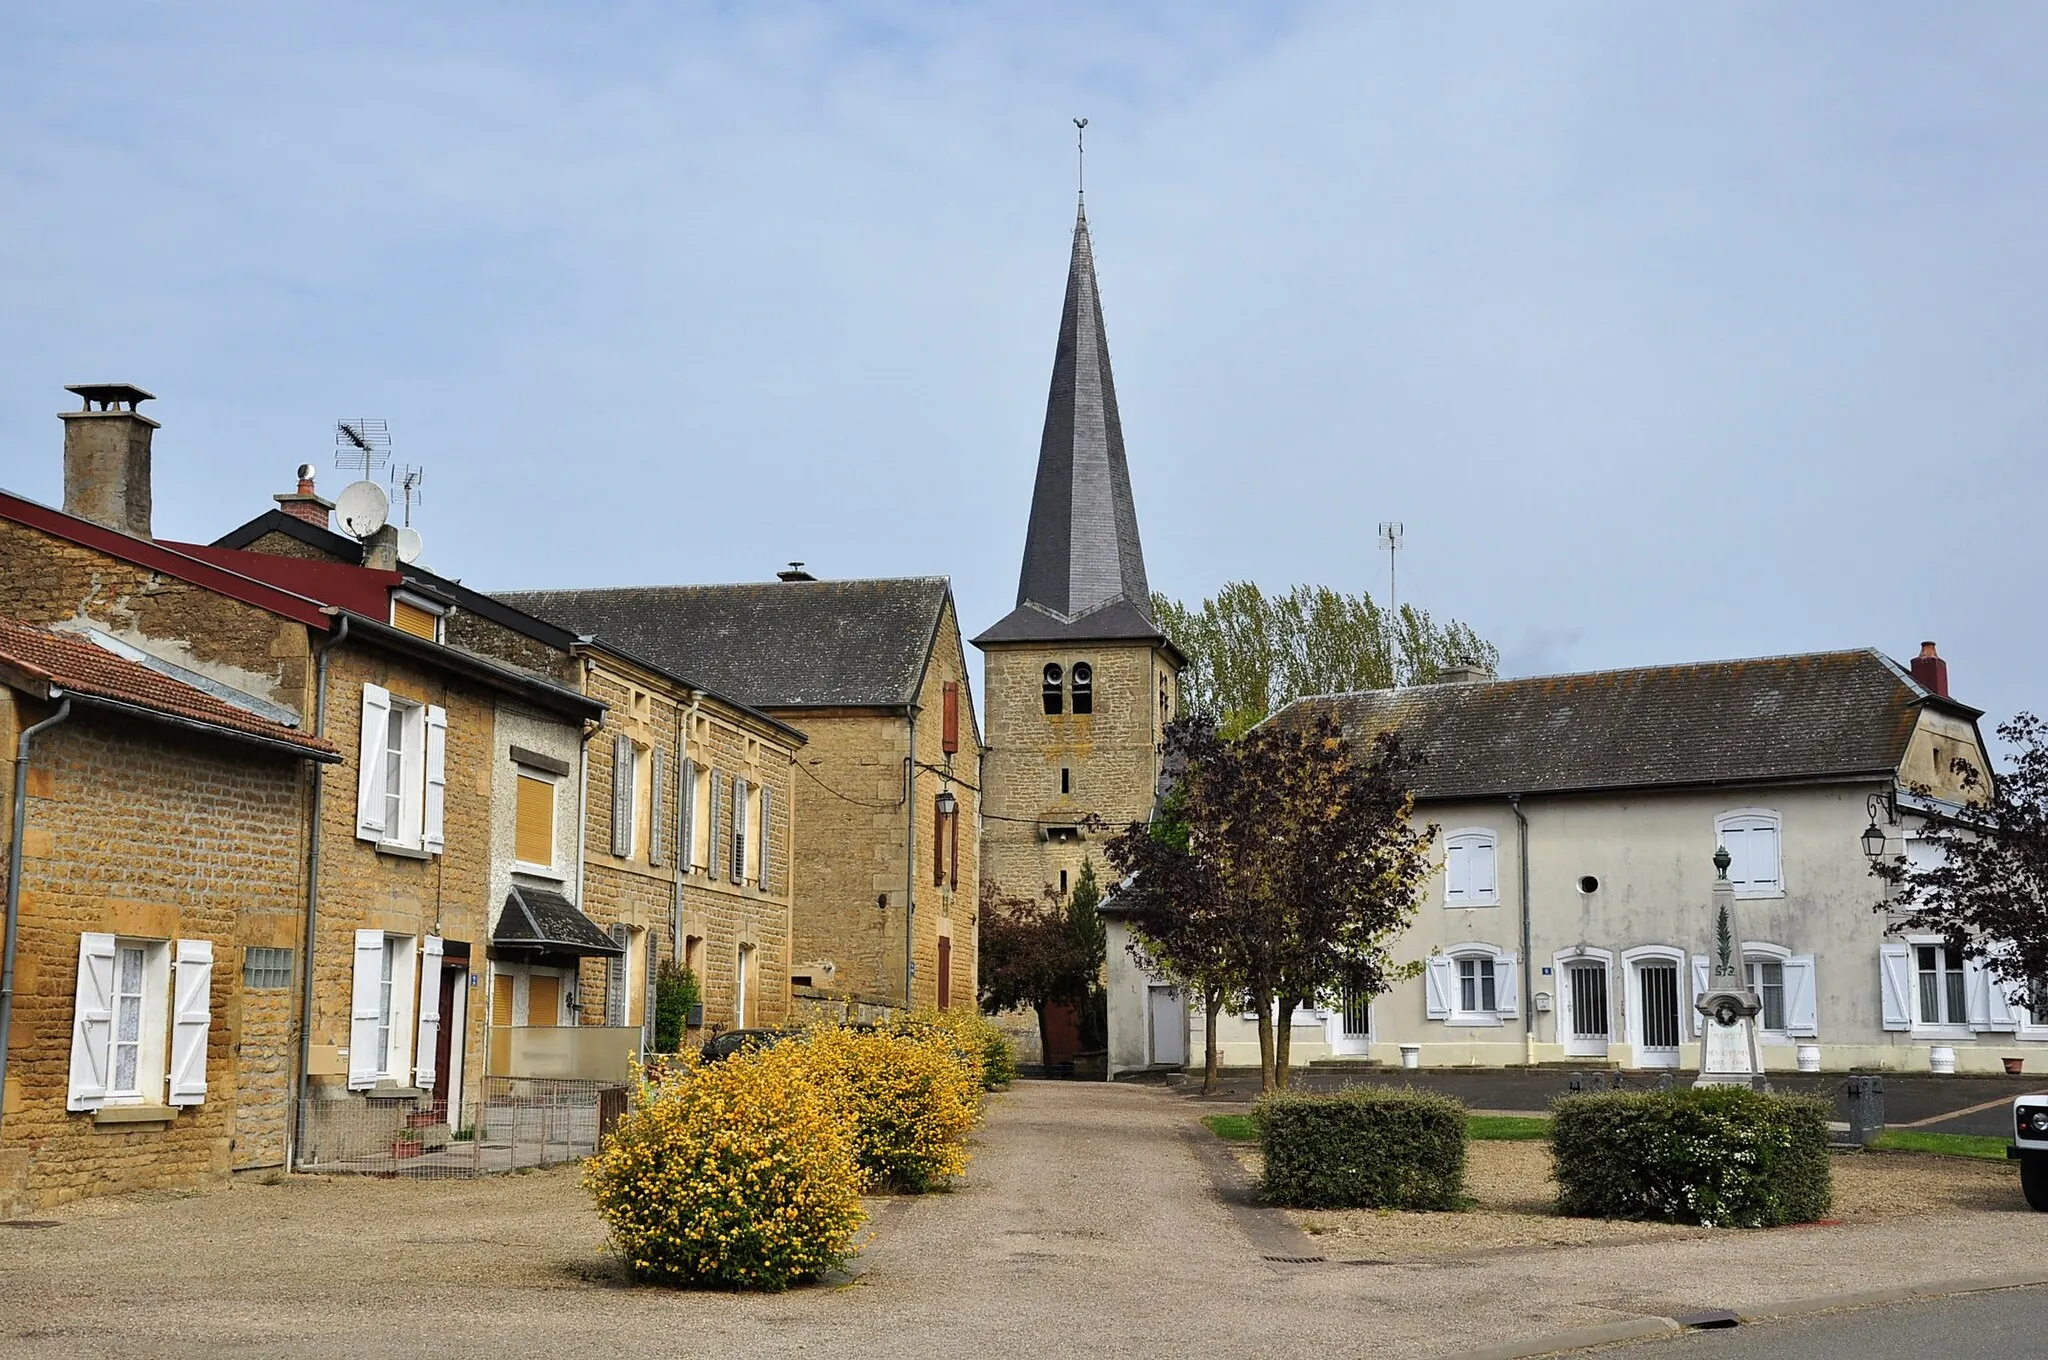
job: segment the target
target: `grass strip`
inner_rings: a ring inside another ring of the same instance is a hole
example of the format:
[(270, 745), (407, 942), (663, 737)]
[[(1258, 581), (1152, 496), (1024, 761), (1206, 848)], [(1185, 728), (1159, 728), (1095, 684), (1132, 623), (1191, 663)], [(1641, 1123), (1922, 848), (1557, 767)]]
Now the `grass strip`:
[[(1469, 1117), (1467, 1126), (1468, 1138), (1477, 1141), (1532, 1141), (1546, 1139), (1550, 1132), (1550, 1120), (1545, 1117), (1475, 1115)], [(1201, 1117), (1201, 1123), (1220, 1139), (1233, 1142), (1257, 1142), (1259, 1136), (1256, 1121), (1249, 1114), (1215, 1114)]]
[(2006, 1160), (2007, 1140), (1996, 1136), (1953, 1134), (1899, 1129), (1889, 1129), (1880, 1133), (1870, 1145), (1876, 1151), (1905, 1152), (2000, 1161)]

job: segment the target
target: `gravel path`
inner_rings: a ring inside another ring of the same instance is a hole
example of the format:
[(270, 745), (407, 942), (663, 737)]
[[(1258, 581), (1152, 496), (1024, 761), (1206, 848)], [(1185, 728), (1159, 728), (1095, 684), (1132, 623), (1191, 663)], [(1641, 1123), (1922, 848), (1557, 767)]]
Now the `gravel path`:
[(452, 1184), (297, 1179), (189, 1197), (143, 1196), (73, 1205), (56, 1228), (0, 1230), (0, 1356), (267, 1353), (367, 1356), (543, 1353), (559, 1357), (676, 1354), (947, 1356), (985, 1350), (1034, 1355), (1434, 1354), (1646, 1312), (1672, 1312), (2017, 1268), (2048, 1260), (2048, 1220), (2017, 1205), (1866, 1224), (1568, 1250), (1523, 1250), (1386, 1265), (1275, 1265), (1260, 1259), (1288, 1229), (1280, 1216), (1227, 1203), (1211, 1173), (1232, 1174), (1185, 1102), (1159, 1091), (1099, 1085), (1027, 1083), (995, 1103), (966, 1180), (953, 1193), (883, 1203), (852, 1280), (772, 1298), (685, 1294), (627, 1286), (602, 1251), (602, 1231), (568, 1170)]

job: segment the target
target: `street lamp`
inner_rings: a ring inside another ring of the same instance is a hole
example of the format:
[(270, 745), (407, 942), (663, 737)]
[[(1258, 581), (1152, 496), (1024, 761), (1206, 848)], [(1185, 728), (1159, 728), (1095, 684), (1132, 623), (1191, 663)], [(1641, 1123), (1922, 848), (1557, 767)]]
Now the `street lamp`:
[(936, 807), (940, 815), (947, 817), (953, 816), (957, 811), (958, 804), (957, 799), (950, 789), (945, 789), (937, 796)]
[(1887, 799), (1882, 794), (1871, 794), (1866, 802), (1870, 823), (1860, 837), (1864, 853), (1874, 863), (1882, 857), (1886, 848), (1887, 836), (1879, 821), (1881, 815), (1889, 822), (1891, 814)]

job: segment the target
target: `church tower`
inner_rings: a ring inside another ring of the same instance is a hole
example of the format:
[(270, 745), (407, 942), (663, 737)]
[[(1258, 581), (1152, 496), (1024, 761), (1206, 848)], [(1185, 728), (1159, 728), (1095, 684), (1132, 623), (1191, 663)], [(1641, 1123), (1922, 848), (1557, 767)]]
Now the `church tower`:
[(1015, 609), (972, 641), (984, 652), (987, 749), (983, 770), (983, 877), (1015, 895), (1035, 896), (1047, 885), (1065, 894), (1088, 860), (1106, 889), (1112, 877), (1102, 845), (1126, 824), (1150, 817), (1157, 787), (1163, 726), (1178, 710), (1177, 676), (1183, 658), (1153, 619), (1084, 206), (1077, 219)]

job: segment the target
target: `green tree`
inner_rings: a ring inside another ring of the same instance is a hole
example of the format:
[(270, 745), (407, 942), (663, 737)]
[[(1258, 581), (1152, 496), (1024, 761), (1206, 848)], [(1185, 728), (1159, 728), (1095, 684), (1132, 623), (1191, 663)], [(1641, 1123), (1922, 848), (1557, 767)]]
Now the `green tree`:
[(1076, 957), (1083, 960), (1088, 982), (1077, 1004), (1077, 1030), (1081, 1050), (1090, 1051), (1107, 1048), (1107, 994), (1104, 976), (1106, 960), (1106, 930), (1098, 912), (1103, 897), (1091, 860), (1085, 860), (1072, 886), (1065, 906), (1064, 921)]
[(1226, 737), (1238, 736), (1287, 703), (1303, 696), (1432, 682), (1446, 665), (1472, 662), (1491, 670), (1498, 666), (1499, 649), (1458, 620), (1436, 622), (1426, 610), (1403, 604), (1392, 618), (1367, 592), (1348, 594), (1325, 587), (1298, 585), (1283, 594), (1268, 596), (1253, 582), (1232, 582), (1193, 608), (1158, 593), (1153, 596), (1154, 618), (1189, 658), (1181, 677), (1182, 710), (1211, 714)]

